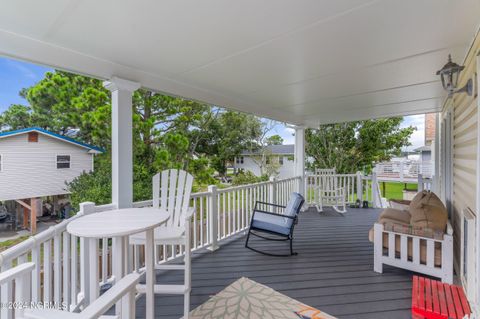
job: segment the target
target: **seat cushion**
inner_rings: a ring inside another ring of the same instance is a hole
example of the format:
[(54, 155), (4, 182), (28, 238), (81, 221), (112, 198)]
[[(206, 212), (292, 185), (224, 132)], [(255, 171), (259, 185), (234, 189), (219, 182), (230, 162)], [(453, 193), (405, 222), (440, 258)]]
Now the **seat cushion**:
[(423, 198), (427, 192), (428, 191), (421, 191), (423, 192), (418, 192), (413, 198), (410, 202), (409, 206), (409, 210), (413, 208), (414, 209), (420, 206), (420, 204)]
[[(386, 217), (380, 218), (379, 216), (379, 220), (378, 223), (380, 223), (384, 225), (385, 228), (385, 225), (398, 225), (409, 226), (409, 222), (402, 222), (394, 219), (390, 219)], [(371, 242), (374, 242), (374, 227), (373, 227), (369, 230), (369, 234), (368, 234), (370, 243)], [(404, 211), (399, 211), (402, 212)]]
[(413, 226), (430, 228), (436, 231), (445, 231), (448, 219), (448, 214), (446, 208), (439, 198), (432, 192), (424, 191), (417, 194), (410, 205), (411, 223)]
[(410, 206), (411, 200), (406, 200), (390, 199), (389, 202), (389, 206), (392, 208), (399, 210), (403, 210), (408, 211)]
[(387, 208), (382, 211), (382, 212), (379, 217), (378, 222), (384, 224), (385, 222), (394, 221), (401, 223), (410, 224), (411, 216), (409, 212), (408, 211), (400, 210), (392, 208)]
[(289, 235), (291, 226), (290, 219), (281, 217), (274, 216), (269, 214), (262, 213), (257, 211), (254, 216), (254, 218), (252, 221), (251, 227), (257, 229), (269, 231), (285, 235)]
[[(291, 195), (289, 202), (288, 202), (283, 214), (288, 216), (295, 217), (298, 213), (304, 200), (303, 196), (298, 193), (294, 192)], [(292, 223), (293, 223), (293, 219), (288, 218), (284, 218), (286, 224), (288, 228), (290, 228)]]
[(293, 192), (295, 193), (292, 193), (289, 201), (285, 209), (284, 214), (290, 216), (294, 217), (297, 214), (301, 207), (299, 206), (301, 205), (303, 201), (303, 197), (298, 193)]

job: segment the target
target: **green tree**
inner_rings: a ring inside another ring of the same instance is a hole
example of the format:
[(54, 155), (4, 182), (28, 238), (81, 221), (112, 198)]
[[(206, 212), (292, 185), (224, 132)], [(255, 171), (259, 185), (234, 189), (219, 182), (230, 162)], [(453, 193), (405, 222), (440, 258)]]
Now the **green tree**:
[(283, 139), (278, 135), (268, 136), (271, 131), (278, 123), (272, 120), (266, 120), (261, 122), (261, 126), (260, 133), (256, 135), (254, 142), (250, 146), (249, 152), (252, 154), (251, 158), (259, 167), (262, 175), (270, 177), (278, 175), (280, 166), (279, 158), (273, 155), (271, 150), (268, 146), (275, 145), (279, 145), (283, 143)]
[[(139, 89), (133, 95), (132, 105), (133, 119), (134, 200), (148, 199), (151, 195), (151, 178), (156, 172), (169, 168), (176, 168), (188, 170), (194, 174), (197, 186), (215, 182), (212, 177), (214, 169), (225, 174), (228, 162), (245, 149), (255, 144), (262, 131), (262, 121), (254, 116), (236, 112), (228, 111), (201, 103)], [(71, 184), (72, 199), (76, 203), (87, 200), (103, 203), (110, 201), (110, 189), (111, 161), (110, 157), (111, 137), (111, 101), (110, 92), (104, 88), (100, 80), (90, 78), (61, 71), (46, 72), (44, 78), (30, 88), (23, 89), (19, 94), (27, 100), (28, 105), (13, 105), (0, 116), (0, 130), (11, 130), (36, 126), (92, 144), (105, 148), (107, 153), (95, 157), (95, 172), (82, 175)]]
[(222, 175), (226, 174), (227, 164), (231, 161), (243, 151), (252, 147), (255, 143), (256, 138), (261, 134), (262, 124), (261, 120), (257, 117), (248, 114), (231, 111), (221, 110), (215, 115), (215, 119), (210, 123), (209, 128), (198, 143), (198, 151), (211, 158), (212, 164), (216, 171)]
[(259, 177), (255, 175), (250, 171), (241, 171), (235, 176), (233, 178), (232, 184), (236, 186), (236, 185), (240, 185), (251, 184), (260, 182), (264, 181), (268, 181), (269, 177), (267, 175), (263, 175)]
[(106, 148), (110, 145), (110, 93), (103, 86), (101, 81), (87, 77), (60, 71), (46, 73), (44, 78), (33, 86), (23, 90), (20, 94), (25, 97), (31, 107), (31, 120), (30, 125), (44, 128), (62, 135), (69, 135), (85, 142), (97, 145)]
[(4, 130), (9, 129), (16, 130), (26, 128), (32, 126), (31, 111), (30, 107), (17, 104), (12, 105), (5, 111), (0, 116), (0, 130)]
[(306, 163), (309, 169), (322, 168), (330, 168), (335, 167), (339, 173), (350, 173), (360, 170), (371, 170), (373, 162), (385, 161), (390, 160), (394, 155), (399, 155), (403, 147), (410, 145), (409, 138), (416, 128), (412, 127), (403, 128), (399, 127), (403, 120), (402, 116), (393, 118), (369, 120), (343, 123), (322, 125), (317, 129), (308, 129), (306, 132), (306, 151), (307, 157), (313, 158), (313, 162)]
[(267, 137), (265, 142), (267, 146), (268, 145), (282, 145), (284, 141), (282, 137), (279, 135), (273, 135), (268, 137)]

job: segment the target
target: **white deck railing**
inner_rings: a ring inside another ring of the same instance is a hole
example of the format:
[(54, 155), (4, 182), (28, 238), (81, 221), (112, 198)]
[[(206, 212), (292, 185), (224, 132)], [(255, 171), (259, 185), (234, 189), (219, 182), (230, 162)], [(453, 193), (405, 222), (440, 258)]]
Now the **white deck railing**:
[[(69, 234), (66, 229), (69, 222), (84, 215), (115, 209), (115, 205), (111, 204), (97, 206), (93, 203), (82, 203), (78, 214), (30, 238), (23, 242), (0, 253), (0, 271), (4, 272), (14, 266), (32, 261), (36, 265), (32, 273), (31, 298), (32, 302), (41, 302), (63, 307), (73, 311), (91, 303), (90, 292), (114, 281), (112, 273), (112, 238), (104, 238), (98, 241), (97, 252), (99, 263), (98, 279), (89, 276), (89, 260), (95, 256), (89, 253), (90, 247), (81, 239)], [(209, 186), (208, 191), (192, 194), (192, 204), (196, 209), (192, 221), (192, 250), (204, 248), (215, 250), (220, 242), (235, 235), (246, 231), (249, 226), (252, 211), (256, 201), (274, 202), (286, 206), (292, 191), (300, 191), (301, 176), (280, 180), (272, 179), (266, 182), (219, 189), (215, 186)], [(378, 195), (378, 189), (375, 176), (365, 176), (360, 173), (354, 174), (337, 174), (338, 185), (344, 188), (348, 203), (354, 203), (357, 199), (371, 201)], [(183, 255), (181, 246), (165, 246), (157, 247), (155, 257), (157, 262), (162, 263)], [(128, 246), (128, 270), (143, 269), (143, 251)], [(0, 300), (2, 304), (12, 304), (19, 298), (11, 282), (1, 285)], [(305, 190), (307, 203), (313, 203), (315, 199), (315, 186), (318, 181), (316, 175), (307, 175), (305, 179)], [(14, 310), (4, 306), (0, 311), (0, 318), (10, 319), (14, 318)], [(133, 207), (147, 207), (152, 205), (152, 200), (133, 203)]]
[[(334, 175), (337, 181), (337, 186), (342, 188), (345, 190), (346, 202), (348, 204), (354, 204), (359, 198), (360, 202), (366, 201), (372, 202), (375, 194), (375, 190), (372, 190), (372, 176), (365, 176), (360, 171), (355, 174), (338, 174)], [(320, 184), (321, 175), (307, 174), (305, 180), (305, 188), (306, 200), (308, 204), (314, 204), (318, 202), (318, 191), (315, 191)], [(374, 182), (377, 181), (373, 177)]]
[(395, 161), (377, 163), (375, 167), (379, 180), (384, 181), (411, 182), (415, 183), (417, 180), (419, 175), (423, 175), (425, 178), (432, 177), (433, 173), (433, 163), (430, 161), (420, 161), (408, 160), (400, 161)]
[[(5, 305), (12, 305), (12, 307), (2, 307), (0, 311), (0, 319), (11, 319), (15, 317), (14, 306), (16, 301), (23, 300), (47, 303), (52, 306), (65, 307), (71, 311), (87, 305), (90, 301), (89, 292), (94, 285), (102, 286), (113, 281), (111, 252), (112, 238), (104, 238), (98, 241), (97, 252), (99, 260), (99, 278), (92, 278), (88, 276), (89, 262), (89, 247), (83, 240), (69, 234), (66, 229), (69, 222), (84, 215), (115, 209), (115, 205), (111, 204), (97, 206), (93, 203), (81, 203), (79, 212), (74, 216), (0, 253), (0, 271), (4, 272), (14, 266), (32, 261), (35, 266), (32, 273), (30, 297), (24, 299), (15, 292), (14, 285), (9, 282), (0, 286), (0, 304)], [(192, 205), (197, 209), (192, 221), (192, 249), (196, 250), (206, 247), (217, 248), (218, 242), (244, 231), (248, 228), (253, 207), (256, 200), (286, 204), (292, 191), (299, 191), (301, 177), (284, 179), (220, 189), (211, 185), (206, 192), (192, 194)], [(183, 254), (182, 248), (175, 246), (157, 247), (156, 259), (159, 263), (168, 261)], [(130, 267), (143, 268), (142, 251), (129, 247)], [(152, 206), (152, 200), (133, 203), (134, 208)]]

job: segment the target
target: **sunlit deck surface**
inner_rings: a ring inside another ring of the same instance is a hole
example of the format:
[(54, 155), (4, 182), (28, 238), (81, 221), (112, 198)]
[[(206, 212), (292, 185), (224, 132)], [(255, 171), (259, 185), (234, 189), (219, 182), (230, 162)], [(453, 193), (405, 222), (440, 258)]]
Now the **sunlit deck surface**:
[[(213, 253), (202, 250), (194, 254), (192, 277), (193, 286), (191, 300), (193, 309), (204, 302), (240, 277), (246, 277), (263, 284), (306, 304), (320, 309), (339, 318), (371, 319), (376, 318), (410, 318), (412, 272), (385, 266), (383, 275), (373, 272), (373, 246), (368, 240), (368, 232), (381, 210), (376, 209), (351, 209), (343, 216), (333, 212), (319, 214), (313, 208), (300, 215), (298, 224), (295, 230), (294, 249), (298, 252), (298, 256), (286, 257), (273, 257), (265, 256), (244, 248), (245, 235), (240, 236), (226, 243), (222, 243), (221, 248)], [(156, 318), (181, 318), (183, 310), (183, 296), (156, 296)], [(157, 281), (164, 283), (180, 283), (184, 276), (179, 272), (170, 271), (158, 274)], [(254, 239), (252, 246), (278, 252), (278, 247), (287, 246), (284, 242), (277, 243)], [(145, 308), (144, 297), (137, 302), (137, 318), (144, 318)]]

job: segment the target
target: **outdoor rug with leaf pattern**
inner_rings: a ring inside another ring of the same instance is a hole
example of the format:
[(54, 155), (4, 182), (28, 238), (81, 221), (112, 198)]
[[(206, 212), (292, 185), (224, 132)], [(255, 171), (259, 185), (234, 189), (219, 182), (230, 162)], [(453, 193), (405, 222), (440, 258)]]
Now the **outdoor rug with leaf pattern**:
[(232, 319), (236, 318), (267, 319), (271, 318), (280, 319), (329, 319), (336, 318), (321, 311), (303, 304), (268, 287), (260, 284), (247, 278), (240, 278), (203, 304), (198, 307), (190, 313), (190, 319), (200, 319), (219, 318)]

